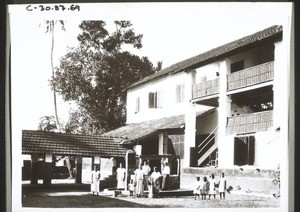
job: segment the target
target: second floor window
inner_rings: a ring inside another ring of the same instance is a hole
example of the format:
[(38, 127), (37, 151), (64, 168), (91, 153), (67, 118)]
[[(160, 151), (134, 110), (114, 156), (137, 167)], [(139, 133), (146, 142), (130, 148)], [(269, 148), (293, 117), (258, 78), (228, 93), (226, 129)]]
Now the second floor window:
[(184, 102), (184, 86), (185, 88), (184, 84), (179, 84), (181, 85), (176, 85), (176, 103), (180, 103)]
[(155, 92), (150, 92), (148, 98), (149, 100), (148, 104), (149, 102), (149, 108), (161, 108), (162, 106), (162, 91), (159, 91)]

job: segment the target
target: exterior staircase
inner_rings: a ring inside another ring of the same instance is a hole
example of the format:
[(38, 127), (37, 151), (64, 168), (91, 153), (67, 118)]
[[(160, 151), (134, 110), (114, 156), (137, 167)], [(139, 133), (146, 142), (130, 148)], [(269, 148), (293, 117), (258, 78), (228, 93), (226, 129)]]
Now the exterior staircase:
[[(202, 163), (207, 158), (217, 149), (218, 145), (215, 143), (216, 144), (212, 144), (214, 145), (210, 147), (209, 150), (204, 153), (198, 160), (198, 165), (201, 165)], [(217, 163), (213, 163), (215, 164), (211, 164), (213, 165), (217, 165)]]
[[(218, 125), (204, 140), (200, 145), (199, 143), (198, 149), (200, 149), (198, 152), (198, 154), (201, 154), (201, 155), (198, 160), (198, 166), (199, 166), (215, 151), (218, 147), (217, 142), (216, 144), (214, 138), (217, 136), (218, 132)], [(217, 166), (217, 158), (216, 158), (213, 165)], [(200, 153), (204, 151), (205, 151), (203, 154)], [(206, 149), (208, 150), (205, 150)]]
[(102, 190), (110, 188), (116, 188), (117, 186), (116, 174), (112, 174), (114, 175), (108, 175), (108, 177), (103, 178), (105, 179), (100, 180), (100, 190)]

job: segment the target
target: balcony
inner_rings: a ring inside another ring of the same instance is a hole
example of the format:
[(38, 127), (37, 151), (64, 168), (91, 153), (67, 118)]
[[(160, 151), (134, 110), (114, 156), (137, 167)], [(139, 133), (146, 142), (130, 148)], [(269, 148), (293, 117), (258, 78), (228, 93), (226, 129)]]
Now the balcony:
[(228, 91), (245, 87), (255, 85), (261, 83), (270, 81), (274, 79), (274, 62), (272, 61), (273, 62), (269, 62), (255, 66), (239, 71), (227, 75)]
[(255, 132), (264, 131), (268, 130), (269, 128), (273, 126), (273, 110), (269, 110), (269, 111), (247, 114), (242, 114), (238, 116), (228, 117), (226, 132), (228, 135), (235, 134), (239, 134)]
[(205, 81), (203, 82), (192, 86), (192, 98), (198, 98), (205, 97), (211, 95), (220, 93), (219, 92), (219, 78), (216, 78), (216, 79)]

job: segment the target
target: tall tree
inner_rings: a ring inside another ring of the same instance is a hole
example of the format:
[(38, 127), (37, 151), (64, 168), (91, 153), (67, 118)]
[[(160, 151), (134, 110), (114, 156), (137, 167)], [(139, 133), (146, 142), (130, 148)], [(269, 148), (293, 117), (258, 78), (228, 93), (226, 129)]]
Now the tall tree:
[[(53, 62), (53, 58), (55, 39), (55, 26), (58, 22), (61, 26), (61, 29), (65, 31), (64, 21), (61, 20), (57, 21), (51, 20), (47, 20), (46, 23), (46, 33), (50, 33), (51, 35), (51, 47), (50, 58), (51, 62), (52, 78), (56, 77), (55, 76), (55, 70)], [(62, 131), (60, 129), (60, 124), (57, 111), (57, 106), (56, 89), (54, 84), (52, 87), (53, 92), (53, 96), (55, 116), (57, 127), (58, 131)]]
[[(141, 34), (136, 35), (129, 21), (114, 21), (115, 30), (110, 34), (106, 28), (105, 21), (83, 21), (79, 27), (83, 31), (78, 36), (79, 46), (69, 50), (67, 54), (61, 59), (59, 67), (57, 67), (56, 73), (52, 80), (52, 84), (62, 96), (65, 101), (76, 101), (79, 107), (78, 110), (72, 113), (68, 126), (70, 131), (84, 133), (99, 133), (122, 126), (125, 122), (125, 114), (126, 90), (129, 85), (154, 72), (154, 67), (147, 57), (140, 57), (122, 49), (127, 46), (139, 49), (143, 47), (141, 42), (142, 36)], [(78, 128), (83, 126), (88, 127), (83, 130)], [(78, 123), (81, 119), (83, 124)]]

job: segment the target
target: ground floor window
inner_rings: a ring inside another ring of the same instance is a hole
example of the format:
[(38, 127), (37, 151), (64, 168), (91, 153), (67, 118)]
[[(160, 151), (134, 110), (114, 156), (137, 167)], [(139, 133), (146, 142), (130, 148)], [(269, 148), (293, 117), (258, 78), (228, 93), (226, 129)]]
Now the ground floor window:
[(254, 165), (255, 153), (255, 137), (253, 136), (246, 136), (242, 137), (235, 137), (234, 140), (234, 165)]

